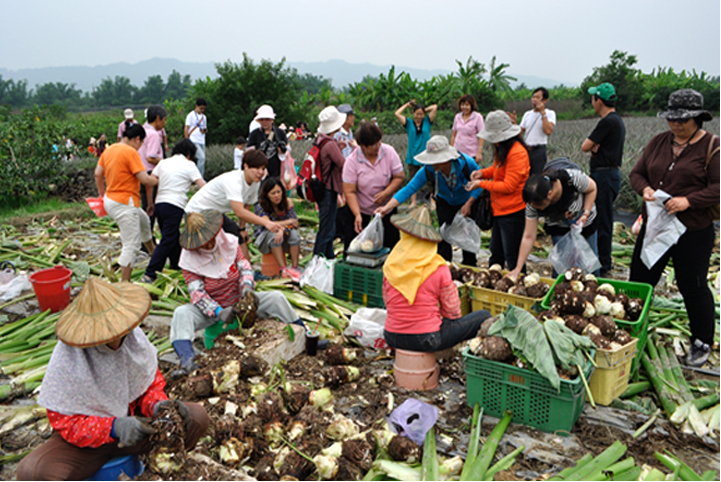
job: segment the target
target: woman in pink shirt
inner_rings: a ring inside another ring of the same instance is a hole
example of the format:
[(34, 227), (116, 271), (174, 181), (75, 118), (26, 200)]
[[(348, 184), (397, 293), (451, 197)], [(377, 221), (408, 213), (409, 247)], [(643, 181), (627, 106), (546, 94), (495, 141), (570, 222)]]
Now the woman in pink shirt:
[[(384, 205), (402, 186), (404, 179), (404, 170), (399, 156), (392, 146), (382, 143), (382, 130), (372, 122), (365, 122), (356, 130), (355, 137), (359, 147), (353, 150), (345, 162), (342, 175), (344, 192), (349, 210), (344, 211), (347, 218), (343, 224), (345, 228), (344, 239), (345, 251), (358, 233), (369, 224), (377, 208)], [(390, 216), (385, 216), (383, 220), (384, 230), (383, 246), (392, 249), (398, 241), (400, 232), (390, 223)]]
[(462, 317), (457, 287), (451, 277), (450, 269), (443, 258), (437, 254), (437, 243), (442, 239), (439, 232), (432, 226), (430, 212), (424, 204), (408, 214), (393, 215), (391, 221), (401, 232), (399, 242), (391, 252), (384, 265), (383, 295), (387, 311), (384, 336), (387, 344), (394, 348), (420, 352), (436, 352), (450, 348), (463, 341), (475, 337), (483, 321), (492, 315), (487, 311), (481, 309)]
[(484, 128), (484, 121), (483, 117), (477, 110), (477, 105), (473, 96), (467, 94), (460, 97), (457, 104), (460, 111), (454, 118), (453, 128), (450, 145), (455, 147), (458, 151), (462, 152), (475, 159), (478, 165), (481, 165), (484, 140), (477, 137), (478, 133)]

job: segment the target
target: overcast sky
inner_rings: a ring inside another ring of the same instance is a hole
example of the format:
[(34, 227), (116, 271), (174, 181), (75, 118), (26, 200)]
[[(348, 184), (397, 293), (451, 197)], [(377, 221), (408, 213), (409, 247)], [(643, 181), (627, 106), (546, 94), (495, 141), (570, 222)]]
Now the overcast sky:
[(391, 64), (418, 68), (457, 70), (455, 59), (465, 61), (470, 55), (487, 65), (493, 55), (510, 66), (508, 72), (544, 77), (578, 85), (594, 66), (605, 65), (615, 48), (638, 56), (638, 67), (646, 73), (659, 66), (720, 74), (720, 0), (669, 1), (665, 0), (534, 0), (496, 1), (476, 0), (317, 0), (313, 1), (233, 0), (153, 0), (142, 2), (115, 2), (91, 0), (2, 0), (2, 16), (0, 66), (9, 69), (80, 65), (93, 66), (119, 62), (133, 63), (155, 57), (173, 58), (189, 62), (241, 61), (243, 51), (256, 61), (262, 59), (312, 62), (339, 59), (354, 63)]

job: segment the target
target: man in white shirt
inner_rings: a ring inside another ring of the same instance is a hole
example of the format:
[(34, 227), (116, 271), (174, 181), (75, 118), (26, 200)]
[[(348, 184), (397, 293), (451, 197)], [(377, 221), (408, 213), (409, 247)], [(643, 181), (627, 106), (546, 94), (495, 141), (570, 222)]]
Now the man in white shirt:
[(196, 146), (197, 150), (196, 152), (197, 166), (200, 173), (204, 176), (205, 162), (205, 137), (208, 130), (207, 122), (207, 118), (204, 114), (207, 104), (206, 100), (199, 97), (196, 101), (195, 109), (188, 114), (185, 121), (184, 134), (185, 138), (189, 138)]
[[(545, 107), (549, 97), (549, 93), (547, 89), (542, 86), (533, 91), (531, 101), (533, 109), (524, 113), (522, 120), (520, 124), (521, 132), (524, 136), (524, 140), (528, 148), (531, 168), (530, 174), (541, 174), (547, 161), (547, 152), (546, 152), (548, 137), (553, 131), (556, 121), (556, 115), (554, 111)], [(514, 124), (517, 123), (517, 116), (515, 111), (512, 113), (507, 113)]]

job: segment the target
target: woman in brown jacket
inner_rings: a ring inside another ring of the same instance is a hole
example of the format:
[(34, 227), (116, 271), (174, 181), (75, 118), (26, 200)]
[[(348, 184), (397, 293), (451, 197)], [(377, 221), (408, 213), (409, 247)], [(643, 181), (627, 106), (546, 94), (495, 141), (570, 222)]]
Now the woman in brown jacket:
[(673, 258), (677, 283), (687, 309), (692, 335), (690, 351), (686, 359), (686, 365), (701, 366), (708, 359), (714, 338), (715, 319), (714, 300), (706, 281), (711, 251), (713, 247), (715, 235), (712, 216), (708, 209), (719, 205), (719, 138), (701, 129), (704, 121), (712, 120), (712, 115), (703, 108), (703, 96), (692, 88), (674, 91), (669, 97), (668, 110), (657, 114), (668, 121), (669, 130), (654, 137), (649, 143), (630, 174), (630, 183), (647, 204), (656, 200), (657, 189), (673, 196), (663, 204), (669, 214), (675, 214), (686, 229), (674, 245), (667, 250), (653, 266), (648, 267), (641, 259), (648, 218), (644, 204), (644, 224), (638, 236), (631, 265), (630, 280), (656, 285), (669, 259)]

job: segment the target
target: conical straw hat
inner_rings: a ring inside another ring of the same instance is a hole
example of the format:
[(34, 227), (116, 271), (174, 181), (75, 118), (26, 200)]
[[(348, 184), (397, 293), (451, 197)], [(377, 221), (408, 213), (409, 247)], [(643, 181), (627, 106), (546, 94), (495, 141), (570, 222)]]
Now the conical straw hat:
[(68, 345), (82, 348), (102, 345), (128, 333), (140, 324), (149, 312), (151, 304), (151, 297), (145, 288), (126, 282), (115, 284), (108, 283), (95, 278), (89, 278), (85, 283), (81, 292), (71, 305), (63, 311), (56, 325), (56, 334), (61, 341)]
[(396, 214), (391, 217), (391, 223), (400, 230), (415, 237), (428, 241), (435, 242), (440, 242), (442, 238), (439, 232), (433, 227), (429, 208), (425, 205), (421, 205), (408, 214)]
[(194, 250), (199, 248), (215, 237), (221, 228), (223, 221), (222, 215), (219, 211), (213, 210), (205, 210), (198, 213), (189, 213), (186, 218), (186, 226), (180, 231), (179, 242), (182, 247), (188, 250)]

